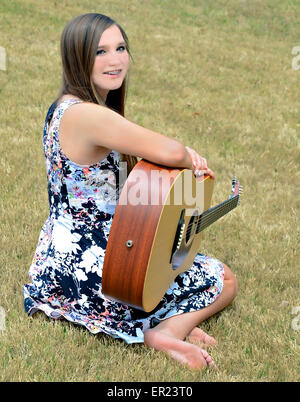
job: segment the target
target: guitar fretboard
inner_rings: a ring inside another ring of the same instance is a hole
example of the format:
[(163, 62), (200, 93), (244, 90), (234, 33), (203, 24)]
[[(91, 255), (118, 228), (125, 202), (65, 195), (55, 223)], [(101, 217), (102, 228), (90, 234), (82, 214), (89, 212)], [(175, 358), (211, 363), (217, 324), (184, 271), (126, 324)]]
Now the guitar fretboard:
[(199, 233), (226, 214), (237, 206), (239, 201), (239, 195), (237, 195), (227, 200), (216, 206), (211, 208), (200, 215), (199, 219), (197, 224), (196, 233)]

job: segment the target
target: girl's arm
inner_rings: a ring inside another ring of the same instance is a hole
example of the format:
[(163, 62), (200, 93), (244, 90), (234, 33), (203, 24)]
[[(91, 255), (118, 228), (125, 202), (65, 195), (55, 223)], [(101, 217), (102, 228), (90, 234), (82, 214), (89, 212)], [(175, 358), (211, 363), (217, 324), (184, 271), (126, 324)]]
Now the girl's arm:
[(108, 108), (91, 103), (83, 103), (75, 104), (66, 111), (62, 118), (64, 130), (79, 138), (83, 138), (87, 146), (101, 146), (106, 148), (115, 150), (121, 153), (136, 156), (164, 166), (188, 168), (194, 171), (203, 169), (207, 169), (206, 160), (189, 148), (184, 146), (181, 142), (145, 128), (129, 121), (117, 113)]

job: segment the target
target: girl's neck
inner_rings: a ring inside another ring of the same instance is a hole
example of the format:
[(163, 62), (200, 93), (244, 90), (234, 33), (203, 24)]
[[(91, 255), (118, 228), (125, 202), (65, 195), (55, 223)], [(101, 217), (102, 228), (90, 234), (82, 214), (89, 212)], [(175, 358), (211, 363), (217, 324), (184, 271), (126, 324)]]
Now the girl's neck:
[(106, 103), (107, 96), (109, 92), (109, 90), (101, 89), (99, 89), (97, 88), (98, 95), (100, 96), (104, 103)]

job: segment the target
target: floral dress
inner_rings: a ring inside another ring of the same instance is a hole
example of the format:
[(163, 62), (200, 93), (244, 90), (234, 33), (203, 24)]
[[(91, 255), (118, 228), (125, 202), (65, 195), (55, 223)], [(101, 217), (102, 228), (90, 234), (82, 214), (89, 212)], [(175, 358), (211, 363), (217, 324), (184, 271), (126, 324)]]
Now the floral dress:
[(113, 337), (122, 339), (129, 343), (144, 342), (144, 331), (157, 325), (160, 321), (175, 315), (198, 310), (209, 305), (217, 298), (223, 287), (224, 269), (220, 261), (198, 253), (191, 268), (176, 278), (157, 307), (152, 312), (148, 313), (108, 299), (102, 293), (101, 281), (103, 263), (110, 229), (118, 198), (119, 153), (113, 150), (105, 159), (93, 165), (85, 166), (76, 164), (65, 155), (59, 144), (59, 128), (61, 118), (65, 110), (80, 101), (73, 98), (64, 101), (57, 106), (52, 104), (47, 114), (43, 136), (43, 146), (46, 163), (50, 212), (48, 217), (41, 230), (36, 250), (29, 271), (30, 283), (23, 285), (25, 309), (29, 316), (40, 310), (53, 319), (64, 318), (71, 322), (84, 326), (93, 334), (103, 332)]

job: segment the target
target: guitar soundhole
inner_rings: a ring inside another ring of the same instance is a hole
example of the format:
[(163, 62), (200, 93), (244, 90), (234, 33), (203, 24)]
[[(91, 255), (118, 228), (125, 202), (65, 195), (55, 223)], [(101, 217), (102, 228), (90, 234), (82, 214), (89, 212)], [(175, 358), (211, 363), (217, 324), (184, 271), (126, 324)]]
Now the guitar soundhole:
[(186, 243), (190, 242), (189, 241), (194, 235), (196, 227), (196, 223), (197, 221), (198, 215), (195, 213), (191, 218), (188, 224), (186, 232)]

